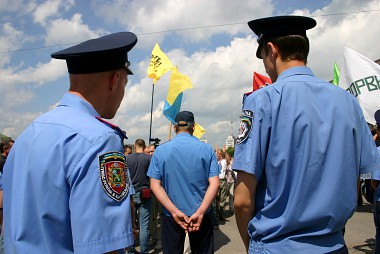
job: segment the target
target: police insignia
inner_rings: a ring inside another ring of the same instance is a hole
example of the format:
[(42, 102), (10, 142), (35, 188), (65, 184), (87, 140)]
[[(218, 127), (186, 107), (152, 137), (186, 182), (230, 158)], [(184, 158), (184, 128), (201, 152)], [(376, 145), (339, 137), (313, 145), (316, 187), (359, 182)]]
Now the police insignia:
[(120, 152), (109, 152), (99, 156), (99, 163), (100, 177), (102, 185), (107, 195), (116, 201), (119, 202), (128, 194), (129, 190), (130, 181), (126, 165), (126, 160), (124, 154)]
[(247, 110), (243, 110), (243, 113), (241, 117), (240, 125), (237, 139), (236, 144), (238, 145), (242, 143), (246, 140), (250, 133), (252, 129), (253, 115), (254, 115), (253, 111)]

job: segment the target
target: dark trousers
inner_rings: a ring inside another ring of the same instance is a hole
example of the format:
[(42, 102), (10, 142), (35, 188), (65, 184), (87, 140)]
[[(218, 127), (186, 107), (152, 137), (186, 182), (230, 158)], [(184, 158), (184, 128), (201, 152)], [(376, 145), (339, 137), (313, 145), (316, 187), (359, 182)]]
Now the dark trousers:
[(348, 254), (348, 250), (346, 246), (346, 245), (340, 248), (341, 249), (336, 250), (326, 253), (327, 254)]
[[(185, 237), (186, 235), (184, 229), (179, 226), (171, 216), (162, 215), (162, 246), (164, 254), (183, 254)], [(189, 238), (191, 250), (191, 254), (210, 254), (214, 253), (214, 235), (212, 223), (210, 213), (204, 215), (202, 223), (199, 231), (189, 233)]]
[(380, 254), (380, 202), (376, 201), (375, 203), (374, 216), (374, 222), (376, 230), (376, 252), (374, 253), (379, 254)]

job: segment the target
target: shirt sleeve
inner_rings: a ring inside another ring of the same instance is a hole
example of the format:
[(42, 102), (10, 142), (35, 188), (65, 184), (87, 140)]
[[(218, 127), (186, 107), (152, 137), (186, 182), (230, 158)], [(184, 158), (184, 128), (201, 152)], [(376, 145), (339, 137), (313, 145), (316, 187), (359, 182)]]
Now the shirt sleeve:
[(241, 117), (237, 143), (235, 149), (234, 159), (232, 168), (235, 170), (242, 171), (255, 175), (258, 180), (262, 176), (267, 155), (267, 149), (269, 142), (271, 126), (270, 101), (267, 93), (259, 90), (245, 99), (243, 106), (243, 113)]
[[(119, 148), (120, 138), (116, 135), (112, 134), (110, 135), (105, 135), (89, 147), (84, 140), (82, 148), (86, 153), (82, 153), (75, 168), (69, 177), (70, 193), (69, 205), (70, 209), (70, 216), (72, 228), (72, 234), (75, 253), (102, 253), (114, 250), (122, 249), (133, 244), (133, 237), (131, 219), (131, 211), (129, 194), (133, 191), (132, 183), (130, 178), (129, 171), (125, 169), (125, 156)], [(103, 158), (107, 161), (106, 165), (101, 163)], [(118, 196), (111, 197), (114, 191)], [(128, 192), (124, 192), (124, 188), (128, 188)]]
[(162, 176), (160, 172), (159, 167), (158, 159), (159, 149), (157, 149), (153, 155), (150, 162), (147, 174), (148, 177), (158, 180), (162, 180)]
[(211, 148), (210, 147), (211, 153), (211, 161), (209, 174), (209, 178), (211, 178), (219, 175), (220, 171), (220, 170), (216, 156), (215, 152), (211, 150), (213, 149)]

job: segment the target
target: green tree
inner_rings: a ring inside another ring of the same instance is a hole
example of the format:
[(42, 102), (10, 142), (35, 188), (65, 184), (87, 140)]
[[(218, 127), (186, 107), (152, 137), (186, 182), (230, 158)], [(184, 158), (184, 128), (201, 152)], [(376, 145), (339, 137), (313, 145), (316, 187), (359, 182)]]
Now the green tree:
[(234, 156), (234, 147), (230, 147), (228, 148), (227, 148), (226, 152), (232, 159)]

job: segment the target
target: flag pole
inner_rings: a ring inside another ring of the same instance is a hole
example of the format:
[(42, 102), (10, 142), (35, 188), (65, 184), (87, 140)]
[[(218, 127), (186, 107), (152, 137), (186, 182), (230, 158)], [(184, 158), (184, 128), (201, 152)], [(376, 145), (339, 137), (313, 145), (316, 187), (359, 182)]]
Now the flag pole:
[(172, 126), (172, 122), (170, 122), (169, 127), (168, 141), (169, 140), (171, 140), (171, 132)]
[(152, 119), (153, 107), (154, 91), (154, 82), (152, 85), (152, 91), (151, 106), (150, 122), (149, 138), (148, 143), (149, 145), (151, 141), (152, 123)]

